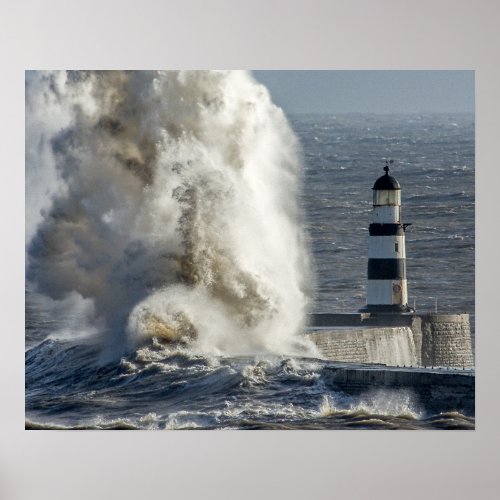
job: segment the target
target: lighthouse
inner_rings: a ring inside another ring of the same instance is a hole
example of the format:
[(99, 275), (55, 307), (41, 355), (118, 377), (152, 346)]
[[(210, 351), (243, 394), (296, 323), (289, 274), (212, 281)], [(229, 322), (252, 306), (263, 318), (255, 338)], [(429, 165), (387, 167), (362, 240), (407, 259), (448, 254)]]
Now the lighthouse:
[(414, 313), (413, 309), (408, 306), (408, 300), (406, 270), (405, 231), (408, 224), (402, 224), (401, 201), (401, 188), (399, 183), (393, 176), (389, 175), (389, 166), (387, 161), (384, 168), (385, 174), (377, 179), (373, 187), (373, 221), (369, 226), (368, 267), (367, 304), (362, 312), (379, 313)]

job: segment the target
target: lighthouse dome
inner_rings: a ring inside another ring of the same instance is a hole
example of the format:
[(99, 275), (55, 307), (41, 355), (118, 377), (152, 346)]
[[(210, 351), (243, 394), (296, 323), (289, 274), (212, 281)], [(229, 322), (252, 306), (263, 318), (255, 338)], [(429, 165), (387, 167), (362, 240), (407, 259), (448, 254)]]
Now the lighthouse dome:
[(399, 182), (392, 176), (385, 174), (377, 179), (372, 189), (377, 190), (397, 190), (401, 189)]
[(387, 166), (383, 169), (387, 172), (382, 176), (377, 179), (372, 189), (375, 190), (400, 190), (401, 188), (399, 183), (394, 177), (389, 175), (389, 169)]

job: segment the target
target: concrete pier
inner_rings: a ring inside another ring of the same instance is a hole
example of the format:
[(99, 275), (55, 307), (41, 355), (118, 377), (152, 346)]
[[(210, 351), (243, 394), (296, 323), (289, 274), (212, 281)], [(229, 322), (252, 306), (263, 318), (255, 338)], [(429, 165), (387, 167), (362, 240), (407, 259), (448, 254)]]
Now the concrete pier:
[(421, 364), (427, 366), (431, 365), (436, 366), (450, 366), (461, 367), (459, 366), (471, 367), (474, 363), (471, 345), (471, 336), (469, 318), (468, 314), (429, 314), (420, 316), (421, 320), (422, 341), (421, 352)]
[(357, 327), (326, 327), (315, 329), (309, 332), (309, 336), (315, 343), (326, 358), (339, 361), (358, 363), (378, 363), (386, 365), (413, 366), (419, 366), (418, 358), (412, 331), (408, 326), (398, 327), (376, 327), (361, 326)]
[(378, 388), (384, 388), (409, 391), (413, 398), (416, 405), (431, 412), (459, 411), (472, 417), (475, 413), (475, 375), (473, 370), (430, 369), (418, 368), (398, 368), (379, 365), (359, 365), (334, 364), (324, 367), (324, 376), (327, 384), (348, 394), (360, 394)]
[(325, 358), (336, 361), (360, 363), (379, 363), (390, 366), (414, 366), (472, 368), (474, 363), (468, 314), (372, 314), (368, 313), (334, 314), (312, 314), (306, 334), (314, 341)]

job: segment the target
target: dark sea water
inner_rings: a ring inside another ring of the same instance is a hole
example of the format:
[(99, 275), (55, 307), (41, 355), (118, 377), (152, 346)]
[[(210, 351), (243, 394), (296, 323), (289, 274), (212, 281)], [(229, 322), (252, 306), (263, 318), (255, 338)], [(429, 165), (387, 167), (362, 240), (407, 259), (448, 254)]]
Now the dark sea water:
[[(324, 369), (333, 363), (322, 360), (273, 356), (234, 358), (197, 356), (182, 348), (164, 345), (154, 340), (115, 363), (98, 363), (99, 347), (92, 339), (70, 336), (74, 323), (61, 324), (44, 309), (44, 302), (27, 288), (26, 303), (26, 427), (30, 429), (64, 428), (83, 429), (393, 429), (470, 429), (475, 427), (475, 417), (458, 411), (439, 414), (427, 414), (408, 390), (372, 390), (354, 397), (327, 385)], [(390, 171), (401, 183), (404, 222), (412, 224), (406, 236), (408, 289), (410, 302), (418, 311), (469, 312), (474, 326), (474, 115), (303, 115), (291, 117), (291, 123), (303, 147), (305, 175), (302, 199), (315, 263), (316, 281), (313, 312), (353, 312), (363, 306), (365, 301), (368, 227), (371, 217), (371, 186), (380, 175), (386, 158), (395, 160)], [(62, 325), (69, 335), (52, 336)]]

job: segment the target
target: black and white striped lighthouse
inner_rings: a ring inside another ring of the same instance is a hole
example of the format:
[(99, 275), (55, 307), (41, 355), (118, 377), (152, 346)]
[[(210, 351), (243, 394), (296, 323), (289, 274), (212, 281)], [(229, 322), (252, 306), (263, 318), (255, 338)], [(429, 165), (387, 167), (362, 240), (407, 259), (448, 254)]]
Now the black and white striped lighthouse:
[(369, 227), (368, 268), (367, 306), (361, 311), (375, 313), (408, 313), (415, 312), (408, 305), (408, 300), (406, 272), (405, 233), (406, 227), (411, 224), (402, 224), (401, 203), (401, 188), (399, 182), (393, 177), (389, 175), (389, 166), (387, 162), (384, 168), (385, 174), (377, 179), (373, 187), (373, 221)]

